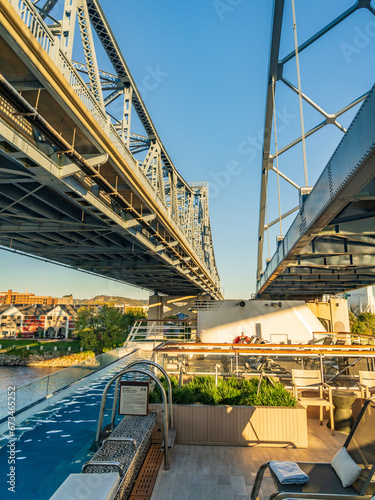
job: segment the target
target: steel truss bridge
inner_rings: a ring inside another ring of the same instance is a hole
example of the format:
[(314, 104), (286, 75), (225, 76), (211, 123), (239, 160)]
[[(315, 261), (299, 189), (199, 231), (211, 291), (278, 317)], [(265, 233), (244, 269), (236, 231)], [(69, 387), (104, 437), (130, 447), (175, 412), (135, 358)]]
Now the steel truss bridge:
[[(176, 169), (159, 136), (98, 0), (51, 0), (33, 2), (29, 0), (0, 0), (0, 245), (5, 248), (148, 289), (163, 294), (208, 295), (215, 299), (222, 299), (212, 243), (208, 203), (208, 186), (204, 183), (188, 184)], [(94, 32), (100, 41), (109, 60), (99, 62), (107, 67), (110, 61), (113, 73), (99, 70), (94, 43)], [(135, 112), (145, 134), (132, 133), (132, 118)], [(78, 63), (73, 57), (78, 42), (86, 60)], [(116, 113), (111, 111), (111, 105), (116, 99)], [(58, 19), (53, 16), (56, 11), (61, 13)]]
[[(270, 54), (263, 154), (259, 226), (257, 282), (257, 298), (299, 298), (314, 299), (326, 294), (334, 294), (375, 284), (375, 92), (373, 88), (334, 113), (329, 113), (302, 91), (299, 64), (299, 55), (325, 37), (353, 15), (363, 8), (374, 22), (375, 11), (369, 0), (360, 0), (302, 43), (298, 45), (297, 32), (297, 19), (293, 0), (292, 7), (294, 49), (284, 57), (280, 57), (281, 36), (287, 3), (282, 0), (274, 0), (272, 39)], [(305, 140), (326, 126), (335, 127), (343, 133), (342, 139), (313, 188), (308, 186)], [(276, 90), (282, 86), (298, 97), (301, 122), (301, 136), (281, 148), (277, 136), (277, 108), (283, 105), (277, 98)], [(283, 213), (280, 207), (280, 190), (278, 194), (279, 214), (274, 220), (268, 222), (268, 205), (272, 196), (269, 189), (269, 178), (271, 174), (277, 176), (277, 184), (287, 183), (296, 189), (297, 206)], [(302, 148), (305, 179), (305, 185), (301, 186), (279, 169), (279, 161), (285, 153), (296, 147)], [(281, 225), (274, 255), (264, 259), (270, 227)], [(306, 108), (311, 108), (321, 115), (321, 121), (305, 132), (304, 125), (302, 101)], [(361, 102), (361, 107), (347, 130), (340, 124), (340, 117)], [(290, 82), (284, 74), (285, 65), (290, 61), (296, 61), (297, 84)], [(293, 213), (297, 213), (286, 234), (282, 234), (281, 221)], [(340, 88), (345, 86), (346, 81), (339, 81)], [(350, 75), (354, 79), (361, 75)]]

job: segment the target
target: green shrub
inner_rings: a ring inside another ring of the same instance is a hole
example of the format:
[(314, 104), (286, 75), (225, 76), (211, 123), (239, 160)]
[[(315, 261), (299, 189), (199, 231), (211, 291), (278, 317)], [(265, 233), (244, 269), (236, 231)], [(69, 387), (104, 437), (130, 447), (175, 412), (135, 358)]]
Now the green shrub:
[[(217, 388), (215, 384), (215, 378), (211, 376), (197, 376), (187, 384), (179, 388), (176, 377), (171, 377), (172, 387), (172, 399), (174, 404), (194, 404), (219, 405), (272, 406), (295, 407), (296, 401), (280, 382), (277, 383), (273, 386), (265, 380), (262, 380), (258, 396), (257, 393), (260, 379), (255, 377), (249, 380), (233, 377), (227, 380), (219, 380)], [(162, 402), (161, 394), (157, 386), (150, 394), (150, 403), (158, 403)], [(164, 386), (167, 390), (167, 385), (165, 380), (161, 379)]]

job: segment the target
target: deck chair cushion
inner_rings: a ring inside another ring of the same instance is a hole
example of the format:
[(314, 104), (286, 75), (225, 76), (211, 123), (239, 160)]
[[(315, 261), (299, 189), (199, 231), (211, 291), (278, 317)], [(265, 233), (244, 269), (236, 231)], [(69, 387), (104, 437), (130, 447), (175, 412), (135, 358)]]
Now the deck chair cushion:
[(361, 472), (361, 469), (351, 457), (347, 451), (345, 447), (342, 447), (336, 454), (332, 460), (331, 464), (336, 473), (340, 479), (344, 488), (352, 485), (358, 478)]

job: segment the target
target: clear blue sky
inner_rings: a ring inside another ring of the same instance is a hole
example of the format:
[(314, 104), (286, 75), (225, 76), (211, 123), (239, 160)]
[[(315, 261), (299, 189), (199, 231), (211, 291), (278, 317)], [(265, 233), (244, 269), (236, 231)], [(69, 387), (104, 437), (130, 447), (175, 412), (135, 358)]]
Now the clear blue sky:
[[(262, 142), (273, 1), (258, 2), (247, 0), (198, 1), (102, 0), (102, 5), (137, 83), (164, 144), (178, 169), (187, 181), (208, 181), (210, 185), (210, 212), (215, 254), (225, 298), (249, 298), (255, 291), (255, 284)], [(375, 24), (369, 13), (363, 10), (301, 55), (302, 90), (329, 112), (336, 111), (370, 88), (374, 82)], [(42, 294), (60, 295), (72, 292), (77, 297), (87, 297), (102, 293), (147, 298), (147, 292), (2, 251), (0, 255), (3, 268), (0, 279), (0, 289), (28, 290)], [(298, 39), (300, 43), (354, 2), (345, 0), (297, 0)], [(314, 184), (342, 135), (339, 131), (327, 128), (307, 142), (309, 183)], [(279, 85), (276, 98), (279, 115), (279, 148), (301, 134), (297, 100), (294, 94)], [(302, 184), (302, 152), (298, 149), (280, 160), (280, 169)], [(285, 54), (294, 48), (290, 2), (286, 0), (287, 9), (280, 53)], [(298, 204), (297, 192), (282, 184), (282, 208), (283, 212)], [(318, 114), (304, 106), (306, 130), (322, 120)], [(269, 202), (269, 220), (277, 217), (277, 199), (275, 190)], [(295, 64), (291, 62), (285, 68), (285, 76), (296, 84)], [(147, 76), (157, 71), (159, 77), (154, 89), (147, 90)], [(98, 47), (99, 63), (103, 69), (112, 70)], [(347, 127), (355, 111), (340, 120)], [(271, 234), (271, 254), (277, 231), (276, 227)], [(247, 140), (253, 144), (253, 150), (243, 146)], [(285, 230), (291, 220), (283, 223)]]

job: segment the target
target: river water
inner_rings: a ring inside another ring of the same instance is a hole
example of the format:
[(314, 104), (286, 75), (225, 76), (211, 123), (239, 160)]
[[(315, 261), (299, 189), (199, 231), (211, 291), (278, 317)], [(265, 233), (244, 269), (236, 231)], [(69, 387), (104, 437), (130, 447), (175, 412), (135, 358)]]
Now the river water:
[(34, 380), (56, 372), (63, 368), (38, 367), (22, 366), (0, 366), (0, 394), (7, 391), (9, 386), (14, 386), (18, 387)]

